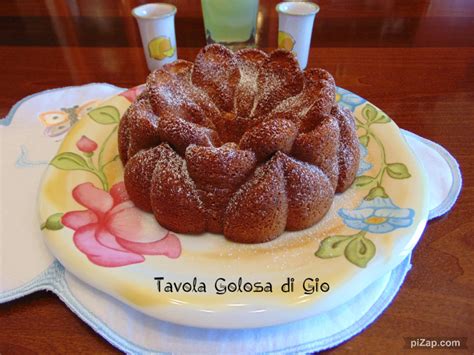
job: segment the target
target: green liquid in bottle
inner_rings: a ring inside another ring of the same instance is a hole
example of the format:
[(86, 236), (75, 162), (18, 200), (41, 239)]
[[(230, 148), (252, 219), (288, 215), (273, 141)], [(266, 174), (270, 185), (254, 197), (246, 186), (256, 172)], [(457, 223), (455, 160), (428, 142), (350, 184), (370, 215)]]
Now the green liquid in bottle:
[(258, 7), (258, 0), (201, 0), (206, 33), (206, 37), (209, 44), (215, 42), (228, 44), (249, 42), (253, 44), (254, 40)]

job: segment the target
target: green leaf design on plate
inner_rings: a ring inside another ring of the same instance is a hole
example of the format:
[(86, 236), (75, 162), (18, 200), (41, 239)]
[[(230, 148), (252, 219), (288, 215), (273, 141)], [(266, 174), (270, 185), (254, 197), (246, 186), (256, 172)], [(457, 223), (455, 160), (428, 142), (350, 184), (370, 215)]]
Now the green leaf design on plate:
[(88, 115), (96, 122), (100, 124), (108, 125), (109, 124), (115, 124), (119, 122), (120, 118), (120, 114), (117, 108), (109, 105), (110, 106), (102, 106), (95, 109), (89, 112)]
[(374, 182), (375, 178), (370, 176), (363, 175), (358, 177), (355, 180), (355, 185), (358, 187), (362, 187)]
[(372, 200), (377, 197), (386, 198), (388, 198), (389, 197), (382, 186), (378, 186), (373, 188), (369, 191), (369, 194), (363, 199), (368, 200)]
[(380, 116), (373, 121), (373, 123), (387, 123), (391, 122), (391, 119), (388, 117), (384, 115), (382, 115)]
[(375, 120), (376, 120), (378, 112), (376, 108), (373, 106), (369, 104), (366, 104), (362, 110), (362, 113), (365, 118), (366, 118), (367, 122), (372, 122)]
[(347, 259), (352, 263), (360, 267), (365, 268), (368, 263), (373, 257), (376, 251), (376, 248), (373, 242), (366, 238), (362, 236), (351, 241), (350, 242), (345, 249), (344, 253)]
[(347, 245), (354, 236), (352, 235), (347, 236), (341, 235), (334, 235), (336, 236), (331, 236), (324, 239), (321, 243), (318, 250), (316, 251), (315, 256), (322, 258), (331, 258), (343, 255), (345, 249)]
[(411, 176), (405, 164), (401, 163), (391, 163), (390, 165), (389, 163), (386, 169), (389, 176), (395, 179), (405, 179), (411, 177)]
[(367, 147), (370, 141), (370, 137), (368, 135), (364, 135), (364, 136), (359, 137), (359, 142), (366, 147)]
[(79, 155), (75, 153), (69, 152), (64, 152), (59, 154), (54, 157), (50, 164), (59, 169), (64, 170), (83, 170), (90, 171), (90, 170), (84, 158)]
[(47, 218), (46, 222), (44, 222), (41, 226), (41, 230), (46, 229), (55, 231), (58, 230), (62, 229), (63, 227), (61, 220), (63, 213), (55, 213)]

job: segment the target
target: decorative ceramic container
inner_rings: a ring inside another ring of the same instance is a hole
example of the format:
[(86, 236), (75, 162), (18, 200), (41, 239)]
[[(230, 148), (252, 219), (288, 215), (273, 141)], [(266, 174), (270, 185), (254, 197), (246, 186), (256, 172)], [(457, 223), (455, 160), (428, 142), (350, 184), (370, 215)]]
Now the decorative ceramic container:
[(316, 15), (320, 9), (318, 5), (310, 2), (284, 2), (277, 4), (276, 9), (279, 15), (278, 47), (291, 51), (295, 54), (302, 69), (306, 68), (307, 64), (314, 20)]
[(137, 19), (148, 68), (152, 71), (160, 67), (177, 59), (177, 49), (175, 34), (174, 18), (177, 11), (176, 7), (170, 4), (158, 3), (150, 3), (134, 8), (132, 11), (133, 16)]

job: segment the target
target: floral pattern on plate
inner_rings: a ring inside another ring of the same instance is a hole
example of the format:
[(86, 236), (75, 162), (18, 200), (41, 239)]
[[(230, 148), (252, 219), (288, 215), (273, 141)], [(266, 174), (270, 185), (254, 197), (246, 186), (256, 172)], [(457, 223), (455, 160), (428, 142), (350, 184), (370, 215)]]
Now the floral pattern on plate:
[[(60, 170), (73, 171), (86, 171), (93, 175), (100, 181), (101, 187), (96, 187), (92, 182), (85, 182), (75, 186), (72, 192), (72, 196), (75, 201), (87, 209), (53, 214), (41, 225), (41, 229), (59, 230), (65, 227), (74, 230), (73, 240), (76, 247), (94, 264), (105, 267), (116, 267), (139, 263), (145, 260), (144, 255), (160, 255), (178, 259), (181, 253), (181, 243), (175, 234), (165, 230), (156, 223), (150, 223), (148, 215), (144, 214), (130, 201), (123, 182), (116, 183), (109, 188), (109, 181), (104, 171), (107, 166), (117, 161), (119, 157), (118, 153), (110, 160), (104, 161), (104, 152), (108, 144), (117, 131), (120, 118), (119, 110), (115, 107), (109, 105), (98, 107), (88, 113), (89, 117), (98, 124), (112, 126), (110, 132), (100, 146), (97, 142), (84, 135), (76, 142), (77, 152), (68, 151), (60, 153), (53, 158), (49, 164)], [(134, 101), (138, 89), (134, 88), (121, 95), (129, 100)]]
[[(388, 163), (384, 145), (372, 128), (373, 125), (390, 123), (391, 119), (379, 111), (375, 107), (356, 95), (339, 88), (338, 93), (338, 102), (354, 112), (359, 104), (365, 104), (362, 109), (362, 119), (356, 117), (356, 128), (363, 133), (359, 136), (361, 159), (357, 177), (354, 183), (356, 188), (370, 189), (357, 208), (351, 210), (343, 208), (339, 209), (338, 214), (343, 220), (344, 224), (352, 229), (358, 230), (356, 234), (346, 235), (332, 235), (323, 240), (315, 254), (317, 257), (325, 259), (337, 257), (344, 255), (348, 261), (359, 267), (366, 267), (376, 252), (376, 246), (367, 236), (367, 234), (383, 234), (391, 232), (396, 229), (409, 227), (413, 222), (414, 210), (410, 208), (400, 208), (394, 204), (383, 186), (383, 178), (387, 175), (394, 179), (407, 179), (411, 177), (406, 165), (400, 162)], [(364, 175), (373, 168), (373, 164), (366, 160), (368, 155), (368, 144), (373, 141), (381, 155), (381, 165), (375, 175)]]

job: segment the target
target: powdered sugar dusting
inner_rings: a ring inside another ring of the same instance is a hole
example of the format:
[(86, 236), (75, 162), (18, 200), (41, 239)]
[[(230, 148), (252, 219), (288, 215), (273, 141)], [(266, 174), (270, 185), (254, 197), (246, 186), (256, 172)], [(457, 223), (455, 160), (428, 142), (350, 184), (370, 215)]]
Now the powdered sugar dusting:
[(200, 88), (208, 94), (213, 100), (217, 107), (224, 111), (229, 112), (233, 111), (234, 96), (235, 90), (240, 79), (240, 71), (235, 57), (231, 51), (225, 47), (220, 45), (209, 45), (199, 52), (196, 58), (194, 69), (192, 75), (192, 81), (195, 86)]
[(258, 91), (258, 85), (257, 81), (259, 73), (261, 67), (268, 57), (264, 52), (256, 49), (245, 49), (237, 52), (236, 55), (238, 65), (240, 72), (240, 80), (235, 93), (234, 102), (234, 111), (238, 116), (249, 117), (254, 106), (255, 98)]
[(272, 111), (274, 107), (284, 100), (300, 93), (303, 88), (303, 74), (300, 69), (297, 61), (293, 54), (288, 51), (277, 50), (271, 53), (259, 72), (258, 79), (258, 93), (251, 116), (262, 116)]
[[(350, 125), (346, 113), (330, 109), (335, 105), (335, 85), (332, 76), (322, 69), (313, 69), (301, 72), (293, 55), (279, 49), (269, 56), (259, 50), (246, 50), (233, 53), (216, 44), (205, 48), (198, 56), (195, 64), (184, 62), (153, 72), (148, 78), (145, 96), (150, 100), (144, 111), (153, 111), (156, 116), (149, 115), (152, 129), (156, 125), (162, 141), (170, 143), (171, 147), (166, 145), (154, 171), (154, 183), (168, 187), (165, 195), (189, 207), (193, 204), (206, 215), (219, 219), (219, 209), (231, 219), (242, 219), (235, 227), (240, 229), (242, 223), (248, 223), (243, 230), (244, 239), (232, 238), (244, 242), (259, 242), (271, 239), (282, 233), (289, 217), (296, 228), (321, 217), (312, 212), (318, 200), (324, 215), (331, 202), (334, 190), (327, 187), (327, 179), (337, 182), (342, 177), (348, 187), (353, 180), (352, 171), (358, 167), (358, 155), (354, 154), (355, 127)], [(244, 136), (253, 137), (252, 144), (243, 137), (239, 144), (227, 143), (219, 137), (226, 115), (233, 115), (246, 124)], [(249, 171), (239, 159), (250, 154), (257, 155), (260, 162), (254, 174), (255, 161)], [(173, 230), (172, 215), (181, 216), (182, 212), (170, 206), (166, 216), (166, 225)], [(290, 137), (264, 154), (260, 152), (277, 142), (283, 131)], [(197, 154), (187, 156), (191, 143), (197, 153), (201, 147), (206, 149)], [(132, 116), (131, 131), (141, 127)], [(253, 240), (244, 229), (263, 236)], [(237, 233), (229, 227), (223, 233), (228, 237)], [(324, 124), (324, 116), (331, 117), (332, 124)], [(263, 122), (263, 132), (256, 130), (259, 122)], [(304, 186), (306, 181), (313, 181), (312, 185)], [(139, 164), (148, 165), (149, 161), (144, 160)], [(207, 227), (199, 224), (196, 230)], [(154, 213), (160, 223), (160, 214)], [(175, 223), (182, 223), (177, 217)], [(266, 124), (272, 120), (276, 124)]]

